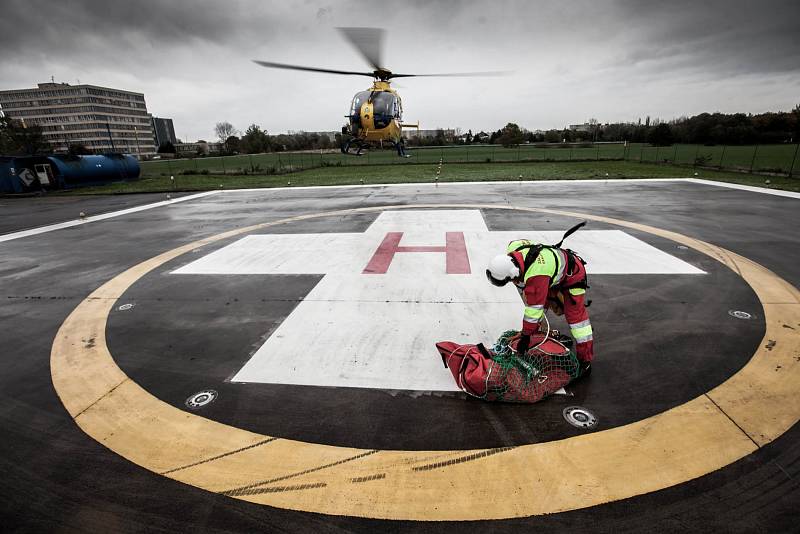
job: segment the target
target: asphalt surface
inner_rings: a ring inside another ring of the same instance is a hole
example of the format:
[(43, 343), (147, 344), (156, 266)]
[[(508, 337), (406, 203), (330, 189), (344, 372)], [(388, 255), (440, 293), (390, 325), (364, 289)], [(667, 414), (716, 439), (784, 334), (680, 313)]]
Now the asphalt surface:
[[(180, 484), (133, 465), (85, 435), (70, 418), (53, 390), (49, 368), (50, 347), (61, 322), (89, 292), (130, 266), (177, 246), (231, 229), (302, 214), (358, 207), (429, 203), (472, 203), (545, 207), (610, 216), (667, 229), (716, 244), (759, 262), (794, 285), (800, 284), (800, 245), (798, 200), (688, 183), (646, 183), (383, 187), (227, 192), (119, 217), (0, 243), (0, 319), (4, 340), (0, 363), (0, 473), (0, 522), (4, 530), (35, 531), (245, 531), (256, 530), (354, 532), (567, 530), (776, 532), (795, 530), (800, 511), (800, 429), (796, 426), (774, 442), (726, 468), (681, 485), (607, 505), (548, 516), (504, 521), (430, 524), (326, 516), (253, 505)], [(123, 371), (155, 396), (180, 408), (189, 394), (210, 387), (220, 392), (219, 400), (203, 409), (202, 416), (254, 431), (320, 443), (367, 448), (428, 449), (500, 447), (560, 439), (583, 432), (565, 424), (560, 411), (568, 404), (582, 404), (600, 416), (600, 430), (645, 418), (682, 403), (716, 386), (743, 366), (762, 339), (764, 325), (758, 300), (741, 278), (711, 259), (647, 234), (625, 231), (710, 273), (701, 279), (663, 276), (595, 276), (591, 281), (591, 317), (597, 333), (597, 359), (592, 377), (571, 387), (574, 397), (554, 397), (532, 406), (481, 403), (459, 394), (229, 383), (229, 379), (319, 280), (320, 276), (261, 276), (206, 282), (193, 275), (172, 277), (165, 274), (195, 258), (180, 257), (142, 278), (118, 301), (137, 304), (131, 311), (112, 311), (107, 328), (108, 346)], [(77, 205), (55, 198), (2, 199), (2, 234), (70, 219)], [(270, 227), (269, 233), (360, 232), (377, 216), (360, 213)], [(559, 230), (569, 227), (575, 219), (483, 210), (489, 230), (519, 229)], [(92, 198), (91, 211), (121, 210), (120, 197)], [(749, 311), (755, 318), (747, 322), (729, 316), (728, 310)], [(133, 203), (163, 200), (159, 197), (124, 198)], [(230, 244), (225, 241), (205, 248), (203, 253)]]
[[(89, 217), (166, 200), (166, 193), (148, 193), (146, 194), (130, 194), (109, 196), (87, 195), (71, 195), (47, 194), (38, 197), (16, 198), (9, 196), (0, 196), (0, 211), (3, 215), (0, 219), (0, 235), (33, 228), (79, 219), (82, 212)], [(177, 198), (191, 194), (183, 192), (171, 193), (171, 198)]]

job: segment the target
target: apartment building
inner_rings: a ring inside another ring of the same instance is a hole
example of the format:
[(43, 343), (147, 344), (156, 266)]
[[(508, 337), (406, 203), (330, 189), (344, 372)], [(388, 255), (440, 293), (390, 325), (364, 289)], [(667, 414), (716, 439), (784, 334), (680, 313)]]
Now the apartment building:
[(154, 117), (152, 118), (153, 124), (153, 129), (155, 137), (155, 143), (156, 147), (160, 147), (162, 144), (169, 143), (174, 145), (178, 142), (176, 136), (172, 119)]
[(96, 153), (110, 152), (114, 151), (143, 156), (154, 154), (156, 149), (152, 117), (147, 111), (144, 95), (140, 93), (85, 84), (75, 85), (64, 83), (40, 83), (37, 88), (0, 91), (0, 107), (6, 116), (22, 121), (26, 125), (38, 125), (42, 127), (43, 133), (55, 152), (65, 152), (70, 144), (81, 144)]

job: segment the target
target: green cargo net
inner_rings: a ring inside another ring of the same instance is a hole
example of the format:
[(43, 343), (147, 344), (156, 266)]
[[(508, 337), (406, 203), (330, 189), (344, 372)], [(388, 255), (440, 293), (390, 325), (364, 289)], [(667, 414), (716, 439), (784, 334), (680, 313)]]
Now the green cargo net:
[(530, 348), (525, 356), (521, 357), (508, 345), (519, 337), (519, 331), (510, 330), (503, 333), (492, 348), (492, 363), (487, 376), (485, 399), (490, 400), (513, 402), (536, 402), (565, 386), (579, 374), (579, 363), (572, 346), (572, 339), (548, 328), (546, 336)]

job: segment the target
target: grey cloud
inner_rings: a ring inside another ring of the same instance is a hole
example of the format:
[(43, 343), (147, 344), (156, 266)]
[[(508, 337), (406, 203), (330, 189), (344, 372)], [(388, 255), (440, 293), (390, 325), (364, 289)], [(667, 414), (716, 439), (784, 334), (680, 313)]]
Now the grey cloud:
[(78, 53), (89, 54), (100, 50), (87, 50), (83, 43), (86, 38), (101, 41), (114, 51), (136, 53), (126, 46), (137, 42), (148, 42), (157, 47), (163, 45), (188, 45), (204, 42), (223, 44), (254, 38), (267, 39), (279, 22), (263, 15), (270, 12), (263, 3), (248, 5), (242, 3), (205, 0), (180, 1), (149, 0), (100, 2), (92, 0), (74, 0), (59, 2), (44, 0), (5, 0), (0, 19), (0, 48), (6, 53), (22, 53), (43, 52), (57, 56)]
[(714, 109), (757, 111), (795, 105), (800, 89), (800, 50), (799, 39), (800, 1), (688, 0), (649, 2), (638, 0), (495, 0), (409, 0), (387, 3), (364, 0), (140, 0), (0, 0), (0, 89), (29, 87), (50, 78), (126, 88), (144, 92), (151, 112), (175, 118), (180, 137), (209, 137), (214, 121), (229, 120), (241, 129), (253, 121), (276, 133), (288, 129), (337, 130), (352, 93), (366, 88), (367, 80), (265, 69), (250, 63), (251, 58), (357, 71), (366, 67), (362, 58), (334, 29), (337, 25), (386, 27), (385, 62), (395, 72), (515, 70), (511, 78), (462, 80), (427, 78), (402, 80), (406, 116), (426, 127), (451, 126), (493, 130), (512, 120), (530, 128), (558, 127), (594, 116), (607, 121), (647, 115), (666, 117)]
[(632, 0), (623, 0), (617, 5), (616, 14), (626, 21), (627, 32), (633, 37), (627, 50), (620, 53), (616, 61), (617, 66), (631, 65), (647, 69), (660, 70), (667, 69), (704, 71), (707, 75), (732, 75), (762, 73), (800, 72), (800, 3), (795, 0), (779, 0), (759, 2), (740, 0), (713, 0), (700, 3), (683, 0), (651, 4)]

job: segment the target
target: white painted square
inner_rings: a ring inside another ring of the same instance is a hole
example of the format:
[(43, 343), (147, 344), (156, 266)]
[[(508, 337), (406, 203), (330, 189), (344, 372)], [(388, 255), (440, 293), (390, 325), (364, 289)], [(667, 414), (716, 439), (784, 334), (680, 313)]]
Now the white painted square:
[[(277, 234), (251, 235), (180, 268), (173, 274), (324, 274), (323, 278), (234, 377), (233, 382), (250, 382), (418, 390), (458, 390), (434, 346), (437, 341), (490, 344), (502, 331), (521, 327), (522, 304), (514, 287), (495, 288), (485, 280), (484, 269), (491, 257), (504, 251), (509, 241), (521, 238), (547, 243), (559, 242), (562, 232), (515, 231), (489, 232), (479, 210), (401, 210), (382, 212), (366, 232), (337, 234)], [(565, 245), (583, 255), (589, 274), (704, 274), (703, 271), (620, 230), (582, 230), (569, 237)], [(397, 252), (385, 274), (361, 274), (388, 232), (404, 232), (400, 246), (444, 246), (446, 232), (463, 232), (472, 274), (446, 274), (444, 252)]]

